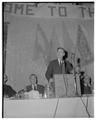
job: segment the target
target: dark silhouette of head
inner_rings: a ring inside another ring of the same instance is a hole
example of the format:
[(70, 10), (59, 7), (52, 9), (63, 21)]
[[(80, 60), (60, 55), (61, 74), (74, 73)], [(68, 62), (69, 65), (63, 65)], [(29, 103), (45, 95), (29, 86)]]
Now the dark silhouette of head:
[(80, 62), (80, 58), (77, 59), (77, 64), (80, 64), (81, 60)]

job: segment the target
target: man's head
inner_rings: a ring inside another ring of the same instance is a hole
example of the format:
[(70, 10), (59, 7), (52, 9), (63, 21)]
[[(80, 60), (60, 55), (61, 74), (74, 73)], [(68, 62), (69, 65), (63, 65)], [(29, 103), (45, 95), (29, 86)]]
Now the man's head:
[(79, 74), (81, 70), (82, 69), (78, 66), (76, 66), (75, 70), (77, 74)]
[(65, 56), (65, 52), (64, 48), (60, 47), (58, 48), (57, 49), (57, 58), (61, 60), (63, 59), (63, 56)]
[(5, 73), (4, 76), (4, 83), (5, 85), (8, 80), (8, 77)]
[(84, 75), (84, 83), (86, 84), (90, 84), (90, 78), (87, 74), (86, 72)]
[(29, 77), (30, 82), (33, 86), (34, 85), (38, 83), (38, 80), (36, 74), (31, 74)]

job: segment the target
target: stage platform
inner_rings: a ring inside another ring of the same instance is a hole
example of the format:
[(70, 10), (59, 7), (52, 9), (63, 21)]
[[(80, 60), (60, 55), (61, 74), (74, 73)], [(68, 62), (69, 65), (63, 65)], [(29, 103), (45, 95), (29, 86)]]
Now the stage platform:
[(87, 96), (83, 97), (78, 97), (62, 98), (40, 99), (35, 99), (15, 100), (11, 100), (5, 99), (3, 105), (3, 110), (4, 118), (83, 118), (94, 117), (94, 97), (92, 96), (86, 97)]

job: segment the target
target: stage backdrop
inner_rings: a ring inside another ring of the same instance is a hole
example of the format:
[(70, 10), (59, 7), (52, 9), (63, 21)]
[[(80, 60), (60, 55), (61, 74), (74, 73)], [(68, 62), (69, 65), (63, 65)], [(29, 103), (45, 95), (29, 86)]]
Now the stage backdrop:
[(48, 63), (53, 59), (56, 59), (56, 50), (59, 46), (63, 47), (67, 50), (69, 54), (68, 59), (71, 60), (71, 54), (74, 53), (77, 59), (79, 57), (81, 58), (82, 68), (87, 71), (87, 72), (92, 78), (94, 80), (94, 63), (93, 59), (94, 51), (94, 23), (93, 19), (85, 19), (67, 18), (57, 17), (53, 18), (49, 17), (50, 18), (22, 16), (14, 15), (10, 15), (9, 20), (10, 24), (8, 26), (8, 33), (7, 46), (6, 67), (6, 75), (7, 73), (9, 79), (8, 84), (9, 84), (17, 91), (23, 88), (27, 85), (29, 84), (29, 76), (32, 72), (33, 73), (37, 74), (39, 83), (44, 85), (48, 82), (47, 81), (45, 77), (45, 73), (47, 68)]

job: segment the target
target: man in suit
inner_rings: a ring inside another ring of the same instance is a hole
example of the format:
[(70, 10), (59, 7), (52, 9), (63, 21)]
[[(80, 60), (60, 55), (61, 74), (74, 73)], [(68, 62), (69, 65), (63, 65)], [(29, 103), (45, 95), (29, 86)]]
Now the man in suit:
[(85, 72), (81, 71), (80, 74), (79, 78), (80, 77), (81, 93), (82, 95), (85, 94), (92, 94), (92, 82), (91, 77), (88, 76)]
[(25, 86), (27, 87), (23, 90), (27, 92), (28, 92), (32, 90), (36, 90), (41, 94), (43, 95), (44, 93), (44, 86), (39, 84), (38, 85), (38, 80), (36, 74), (32, 74), (29, 76), (30, 84), (31, 85)]
[(61, 73), (65, 74), (63, 73), (67, 74), (70, 74), (73, 68), (72, 64), (70, 63), (68, 63), (70, 62), (66, 60), (66, 59), (68, 55), (67, 51), (64, 50), (64, 48), (60, 47), (58, 48), (57, 49), (57, 59), (54, 60), (49, 63), (47, 70), (45, 74), (46, 77), (48, 81), (51, 81), (53, 78), (54, 74), (63, 74)]
[(5, 97), (9, 97), (7, 98), (15, 96), (16, 95), (16, 91), (9, 85), (6, 84), (8, 80), (8, 76), (5, 74), (4, 73), (4, 77), (3, 90), (3, 96)]

